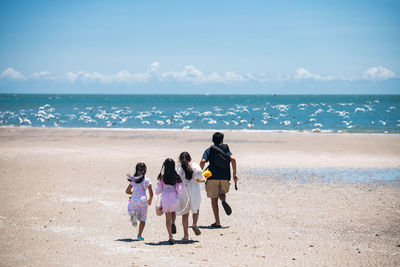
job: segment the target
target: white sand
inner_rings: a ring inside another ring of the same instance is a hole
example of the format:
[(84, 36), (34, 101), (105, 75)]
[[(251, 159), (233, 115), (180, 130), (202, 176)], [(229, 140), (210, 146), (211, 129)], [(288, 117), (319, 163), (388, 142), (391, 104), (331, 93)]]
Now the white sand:
[[(196, 162), (200, 160), (202, 153), (210, 144), (212, 131), (144, 131), (76, 129), (46, 129), (2, 127), (0, 131), (0, 176), (1, 182), (0, 207), (0, 266), (48, 266), (52, 265), (101, 266), (275, 266), (400, 266), (400, 191), (398, 186), (359, 184), (324, 184), (319, 182), (301, 183), (294, 180), (278, 180), (266, 175), (252, 176), (250, 169), (323, 167), (358, 168), (400, 168), (400, 136), (367, 134), (321, 134), (242, 132), (225, 131), (225, 139), (237, 159), (240, 181), (238, 192), (232, 189), (227, 198), (234, 212), (229, 218), (220, 210), (223, 229), (201, 229), (203, 234), (197, 237), (190, 231), (193, 242), (188, 244), (165, 245), (168, 236), (164, 224), (164, 217), (155, 216), (154, 205), (149, 208), (148, 221), (144, 233), (145, 242), (133, 241), (138, 231), (131, 226), (126, 210), (128, 199), (124, 192), (127, 185), (125, 174), (132, 171), (137, 161), (144, 161), (148, 167), (148, 176), (154, 184), (163, 160), (168, 157), (176, 159), (180, 152), (188, 151)], [(207, 226), (214, 222), (209, 201), (203, 193), (199, 225)], [(178, 216), (176, 240), (183, 237), (180, 219)]]

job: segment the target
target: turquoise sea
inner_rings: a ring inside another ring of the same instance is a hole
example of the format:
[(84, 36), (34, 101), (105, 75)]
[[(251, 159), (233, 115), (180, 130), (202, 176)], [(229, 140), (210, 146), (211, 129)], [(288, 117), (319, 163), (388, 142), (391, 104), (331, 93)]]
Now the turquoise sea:
[(281, 131), (389, 133), (400, 133), (400, 95), (36, 95), (0, 94), (0, 126), (65, 127), (106, 128), (119, 128), (180, 129), (276, 130)]

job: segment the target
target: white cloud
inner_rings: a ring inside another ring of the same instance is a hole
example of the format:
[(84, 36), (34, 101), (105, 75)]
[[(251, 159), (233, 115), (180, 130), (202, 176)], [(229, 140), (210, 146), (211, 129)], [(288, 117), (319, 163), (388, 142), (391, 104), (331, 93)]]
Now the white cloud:
[(292, 79), (292, 76), (288, 75), (267, 75), (266, 73), (254, 74), (248, 73), (247, 75), (246, 73), (247, 80), (253, 81), (261, 83), (271, 82), (274, 83), (288, 81)]
[(70, 72), (69, 71), (66, 75), (68, 81), (73, 82), (75, 82), (77, 80), (78, 76), (77, 74)]
[(381, 66), (376, 66), (378, 67), (372, 67), (368, 69), (364, 72), (364, 75), (365, 79), (375, 80), (380, 79), (387, 80), (385, 79), (395, 78), (396, 76), (396, 74), (390, 70)]
[(48, 71), (42, 71), (40, 72), (36, 72), (31, 75), (32, 78), (36, 80), (53, 80), (62, 79), (63, 77), (56, 76), (51, 73)]
[(243, 81), (245, 80), (243, 76), (242, 75), (235, 72), (229, 71), (227, 72), (225, 72), (225, 77), (226, 81)]
[(4, 78), (12, 80), (26, 80), (26, 77), (19, 72), (12, 68), (8, 68), (2, 72), (0, 76), (2, 78)]
[(146, 82), (150, 79), (151, 75), (149, 72), (132, 74), (127, 71), (126, 69), (115, 74), (104, 74), (96, 72), (91, 72), (79, 71), (75, 73), (71, 72), (67, 73), (67, 79), (72, 82), (78, 81), (87, 82), (115, 83), (127, 83), (142, 82)]
[(300, 68), (296, 70), (294, 77), (295, 80), (308, 80), (310, 79), (318, 81), (332, 81), (334, 78), (331, 76), (322, 76), (318, 74), (311, 73), (307, 70), (303, 68)]
[(155, 72), (158, 71), (158, 70), (160, 66), (160, 62), (156, 61), (152, 63), (151, 66), (151, 71)]
[(113, 74), (105, 74), (97, 72), (89, 72), (85, 71), (69, 72), (65, 74), (54, 74), (49, 71), (36, 72), (26, 77), (19, 72), (12, 68), (8, 68), (0, 74), (0, 78), (15, 80), (28, 80), (47, 81), (52, 80), (74, 82), (95, 82), (107, 84), (115, 84), (122, 83), (126, 84), (156, 82), (184, 82), (197, 84), (212, 83), (225, 83), (230, 84), (244, 82), (269, 83), (295, 82), (308, 80), (309, 81), (323, 82), (334, 81), (343, 81), (354, 82), (362, 80), (383, 80), (400, 77), (390, 70), (380, 66), (368, 68), (362, 75), (334, 76), (325, 76), (311, 72), (303, 68), (297, 69), (293, 75), (272, 75), (264, 73), (255, 74), (251, 73), (243, 74), (232, 71), (204, 73), (204, 72), (192, 65), (187, 65), (180, 71), (175, 71), (159, 72), (160, 62), (156, 61), (149, 65), (148, 71), (140, 73), (131, 73), (127, 70), (123, 70)]
[(205, 81), (205, 77), (202, 72), (193, 66), (192, 65), (189, 65), (185, 66), (183, 71), (177, 72), (171, 71), (162, 73), (161, 76), (162, 78), (166, 78), (166, 79), (170, 78), (174, 80), (186, 82), (189, 82), (200, 83)]
[(162, 73), (161, 76), (164, 79), (170, 79), (183, 82), (204, 83), (225, 83), (233, 81), (244, 81), (246, 80), (243, 75), (237, 73), (232, 71), (228, 71), (221, 74), (214, 72), (210, 74), (206, 75), (203, 72), (191, 65), (185, 66), (183, 71), (178, 72), (172, 71)]
[(66, 75), (66, 79), (71, 82), (81, 81), (84, 82), (89, 82), (114, 83), (124, 83), (147, 82), (155, 75), (161, 63), (157, 62), (153, 62), (150, 66), (150, 70), (143, 73), (131, 73), (127, 70), (123, 70), (117, 73), (113, 74), (104, 74), (96, 72), (77, 71), (76, 73), (72, 72), (68, 72)]

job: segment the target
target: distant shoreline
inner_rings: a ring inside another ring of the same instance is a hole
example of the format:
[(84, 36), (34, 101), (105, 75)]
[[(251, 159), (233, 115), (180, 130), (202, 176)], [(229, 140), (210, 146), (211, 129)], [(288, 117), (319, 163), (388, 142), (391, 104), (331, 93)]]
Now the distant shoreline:
[(175, 131), (180, 132), (178, 131), (199, 132), (213, 132), (217, 131), (222, 132), (231, 132), (254, 133), (277, 133), (300, 134), (341, 134), (339, 135), (345, 134), (358, 135), (356, 134), (367, 135), (400, 135), (400, 133), (385, 132), (351, 131), (343, 131), (323, 130), (317, 132), (308, 130), (265, 130), (253, 129), (255, 130), (247, 129), (187, 129), (183, 129), (173, 128), (169, 129), (149, 128), (112, 128), (90, 127), (47, 127), (25, 126), (0, 125), (0, 128), (12, 128), (35, 129), (59, 129), (86, 130), (90, 130), (103, 131), (101, 130), (110, 131), (151, 131), (149, 132), (158, 131), (169, 131), (173, 132)]

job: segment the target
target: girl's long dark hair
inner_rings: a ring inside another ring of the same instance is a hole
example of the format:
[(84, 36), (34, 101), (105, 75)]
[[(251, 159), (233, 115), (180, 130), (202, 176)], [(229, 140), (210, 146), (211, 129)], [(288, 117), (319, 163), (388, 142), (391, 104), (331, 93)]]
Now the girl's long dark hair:
[(193, 176), (193, 172), (192, 168), (189, 165), (189, 163), (191, 160), (190, 154), (187, 152), (182, 152), (179, 157), (179, 160), (181, 164), (182, 169), (184, 170), (185, 174), (187, 180), (191, 180)]
[(147, 170), (147, 168), (145, 164), (146, 163), (137, 163), (134, 176), (135, 177), (141, 176), (141, 178), (136, 180), (135, 179), (135, 183), (139, 184), (140, 183), (143, 181)]
[[(181, 183), (182, 181), (180, 177), (177, 173), (175, 169), (175, 163), (173, 159), (169, 158), (167, 158), (164, 162), (159, 175), (158, 176), (158, 180), (160, 180), (162, 176), (163, 178), (163, 182), (168, 185), (174, 185), (177, 183)], [(164, 169), (164, 174), (162, 174), (162, 170)]]

